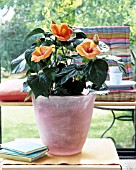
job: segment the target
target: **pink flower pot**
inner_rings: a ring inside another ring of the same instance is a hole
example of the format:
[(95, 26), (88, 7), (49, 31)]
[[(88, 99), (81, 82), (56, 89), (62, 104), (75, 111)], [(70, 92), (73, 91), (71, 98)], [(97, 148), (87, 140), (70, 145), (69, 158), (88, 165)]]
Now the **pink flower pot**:
[(79, 96), (52, 96), (48, 98), (41, 96), (39, 96), (36, 100), (33, 96), (33, 103), (36, 120), (38, 127), (39, 133), (43, 143), (49, 147), (49, 151), (48, 153), (55, 155), (72, 155), (81, 152), (83, 146), (85, 142), (90, 126), (90, 124), (92, 116), (94, 103), (96, 95), (94, 94), (89, 94), (91, 95), (83, 96), (85, 95)]

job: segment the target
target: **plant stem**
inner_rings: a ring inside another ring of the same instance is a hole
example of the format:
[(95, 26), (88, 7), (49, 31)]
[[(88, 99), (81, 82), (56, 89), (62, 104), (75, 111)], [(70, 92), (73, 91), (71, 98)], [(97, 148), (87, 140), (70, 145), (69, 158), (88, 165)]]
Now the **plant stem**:
[[(65, 52), (63, 46), (62, 48), (62, 52), (64, 57), (65, 57), (67, 53), (67, 48)], [(68, 65), (67, 60), (66, 61), (66, 65)]]
[(54, 56), (55, 68), (57, 65), (57, 47), (55, 45), (55, 52)]

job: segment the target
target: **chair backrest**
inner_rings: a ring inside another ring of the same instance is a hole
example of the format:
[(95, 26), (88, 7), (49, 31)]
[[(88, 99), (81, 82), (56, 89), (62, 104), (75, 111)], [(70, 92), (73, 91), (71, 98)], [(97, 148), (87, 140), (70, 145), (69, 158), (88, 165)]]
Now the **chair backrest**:
[[(127, 79), (129, 80), (133, 78), (132, 71), (131, 59), (130, 42), (130, 27), (128, 26), (93, 26), (91, 27), (77, 27), (81, 30), (86, 34), (88, 38), (92, 39), (94, 35), (94, 34), (98, 34), (101, 41), (105, 42), (110, 48), (110, 52), (109, 50), (106, 54), (113, 55), (121, 57), (121, 61), (124, 62), (127, 74), (127, 77), (123, 75), (123, 79)], [(113, 61), (109, 61), (109, 64), (114, 64)]]

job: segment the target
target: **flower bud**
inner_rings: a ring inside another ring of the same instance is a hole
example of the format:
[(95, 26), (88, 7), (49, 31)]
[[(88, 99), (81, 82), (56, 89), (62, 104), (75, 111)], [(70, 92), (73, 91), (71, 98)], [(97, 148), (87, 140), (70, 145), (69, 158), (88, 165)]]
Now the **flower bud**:
[(99, 41), (99, 37), (96, 33), (93, 38), (93, 42), (98, 45)]
[(39, 47), (41, 43), (41, 42), (42, 41), (38, 38), (36, 41), (38, 45)]
[(42, 42), (41, 41), (39, 38), (35, 41), (38, 43)]
[(52, 19), (52, 24), (57, 24), (53, 21)]

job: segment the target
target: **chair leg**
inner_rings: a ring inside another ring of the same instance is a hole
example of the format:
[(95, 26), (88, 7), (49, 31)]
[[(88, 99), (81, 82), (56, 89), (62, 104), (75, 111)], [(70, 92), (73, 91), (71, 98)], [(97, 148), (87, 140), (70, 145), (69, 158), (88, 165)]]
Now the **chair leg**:
[(134, 134), (135, 132), (134, 136), (134, 140), (135, 148), (135, 153), (136, 151), (136, 106), (133, 113), (134, 126), (135, 131)]
[[(132, 113), (132, 119), (134, 128), (135, 129), (135, 110), (133, 110)], [(132, 142), (135, 141), (136, 131), (134, 130), (134, 134), (132, 138)]]
[[(111, 110), (113, 116), (113, 120), (111, 124), (103, 133), (100, 138), (103, 138), (106, 133), (111, 129), (115, 122), (116, 117), (115, 116), (115, 112), (114, 114), (113, 110)], [(113, 141), (116, 141), (113, 139), (112, 137)], [(110, 136), (110, 138), (111, 138), (111, 137)]]
[[(106, 133), (111, 129), (115, 122), (115, 120), (126, 121), (132, 121), (134, 126), (135, 126), (135, 121), (134, 123), (135, 119), (134, 121), (135, 117), (134, 119), (135, 114), (135, 110), (131, 110), (132, 114), (131, 116), (127, 115), (119, 116), (116, 117), (116, 113), (115, 115), (114, 110), (111, 110), (113, 118), (111, 125), (106, 129), (100, 137), (101, 138), (103, 138)], [(136, 131), (134, 135), (132, 138), (132, 140), (134, 140), (135, 142)], [(114, 143), (116, 143), (115, 139), (112, 137), (108, 137), (106, 138), (111, 138), (112, 139)]]

